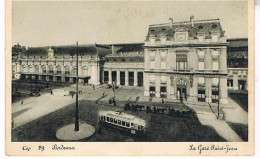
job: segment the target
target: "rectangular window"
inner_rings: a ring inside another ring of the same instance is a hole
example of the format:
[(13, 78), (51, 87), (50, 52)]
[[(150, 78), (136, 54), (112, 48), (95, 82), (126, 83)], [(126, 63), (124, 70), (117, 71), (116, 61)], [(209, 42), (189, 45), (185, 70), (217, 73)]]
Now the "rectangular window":
[(161, 86), (163, 87), (160, 87), (160, 94), (162, 98), (168, 97), (167, 96), (167, 88), (165, 86)]
[(161, 83), (166, 84), (167, 83), (166, 78), (166, 76), (161, 76)]
[(176, 56), (176, 66), (177, 70), (186, 70), (187, 68), (187, 54), (177, 53)]
[(155, 95), (155, 87), (153, 86), (152, 85), (149, 89), (150, 95), (150, 97), (154, 97)]
[(118, 120), (118, 124), (121, 125), (121, 120)]
[(151, 84), (155, 84), (155, 75), (150, 75), (150, 82)]
[(199, 77), (198, 80), (198, 85), (204, 86), (205, 84), (205, 78), (203, 77)]
[(203, 51), (198, 51), (198, 55), (199, 59), (204, 59), (205, 52)]
[(214, 59), (218, 59), (219, 53), (218, 51), (212, 51), (212, 58)]
[(213, 78), (212, 81), (212, 85), (214, 86), (218, 86), (219, 80), (219, 78)]
[(107, 122), (109, 122), (109, 117), (107, 117)]
[(126, 122), (126, 127), (130, 127), (130, 126), (129, 122)]
[(219, 62), (217, 61), (213, 61), (213, 65), (212, 63), (213, 67), (212, 65), (213, 69), (214, 70), (219, 70)]
[(125, 121), (122, 121), (122, 126), (125, 126)]
[(233, 80), (227, 80), (227, 87), (233, 87)]
[(159, 53), (161, 53), (161, 58), (165, 58), (166, 56), (166, 50), (163, 50)]
[(114, 119), (114, 123), (118, 124), (117, 123), (117, 119)]
[(161, 61), (161, 69), (166, 69), (166, 62), (165, 61)]
[(201, 102), (205, 102), (205, 89), (199, 89), (198, 92), (198, 101)]
[(199, 62), (198, 69), (200, 70), (204, 70), (204, 61), (200, 61), (202, 62)]

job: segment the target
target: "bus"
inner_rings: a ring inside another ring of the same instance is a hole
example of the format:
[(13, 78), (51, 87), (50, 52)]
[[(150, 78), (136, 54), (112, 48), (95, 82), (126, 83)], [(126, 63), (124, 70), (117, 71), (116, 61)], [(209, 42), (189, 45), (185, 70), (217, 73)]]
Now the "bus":
[(145, 120), (136, 117), (132, 115), (127, 114), (120, 111), (99, 111), (98, 117), (100, 125), (102, 126), (104, 125), (119, 129), (130, 133), (134, 135), (144, 135), (145, 133), (146, 124)]

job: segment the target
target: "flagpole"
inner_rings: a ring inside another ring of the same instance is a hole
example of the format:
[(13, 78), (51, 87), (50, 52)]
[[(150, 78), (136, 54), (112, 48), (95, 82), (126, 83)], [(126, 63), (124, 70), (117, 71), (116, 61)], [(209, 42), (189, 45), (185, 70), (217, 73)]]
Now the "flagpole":
[(75, 119), (75, 131), (79, 131), (79, 124), (78, 109), (78, 41), (77, 41), (76, 56), (76, 104)]

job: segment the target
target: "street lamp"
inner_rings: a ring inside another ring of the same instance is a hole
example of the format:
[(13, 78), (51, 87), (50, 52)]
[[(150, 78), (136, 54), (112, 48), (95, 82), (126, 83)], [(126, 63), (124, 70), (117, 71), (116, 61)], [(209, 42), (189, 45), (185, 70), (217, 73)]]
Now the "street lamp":
[(79, 124), (78, 109), (78, 41), (77, 41), (76, 56), (76, 103), (75, 118), (75, 131), (79, 131)]
[(218, 81), (218, 114), (217, 119), (219, 119), (220, 115), (220, 83)]

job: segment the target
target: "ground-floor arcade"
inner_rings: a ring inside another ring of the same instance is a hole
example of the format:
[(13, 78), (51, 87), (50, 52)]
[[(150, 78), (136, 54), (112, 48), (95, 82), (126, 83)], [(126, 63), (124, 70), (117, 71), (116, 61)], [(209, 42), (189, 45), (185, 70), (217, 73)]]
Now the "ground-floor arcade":
[(105, 69), (103, 72), (103, 83), (107, 84), (111, 84), (114, 83), (117, 85), (135, 86), (143, 86), (143, 70), (139, 69)]
[(152, 73), (145, 73), (144, 76), (144, 91), (144, 95), (146, 96), (164, 98), (168, 98), (182, 100), (186, 100), (192, 102), (202, 102), (215, 103), (219, 102), (223, 104), (227, 103), (227, 76), (211, 75), (206, 76), (202, 75), (194, 75), (174, 74)]
[[(45, 74), (35, 74), (25, 73), (21, 73), (20, 78), (22, 80), (28, 80), (39, 81), (56, 82), (72, 83), (76, 83), (76, 76), (66, 75)], [(79, 76), (78, 78), (79, 84), (88, 84), (89, 82), (90, 76)]]

